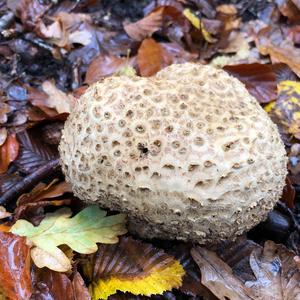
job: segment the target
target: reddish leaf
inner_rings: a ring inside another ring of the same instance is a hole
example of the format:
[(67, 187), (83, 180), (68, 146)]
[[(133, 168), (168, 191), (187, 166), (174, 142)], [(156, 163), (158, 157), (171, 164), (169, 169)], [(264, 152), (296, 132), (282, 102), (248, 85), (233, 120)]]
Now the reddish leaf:
[(18, 166), (21, 171), (28, 174), (33, 172), (38, 168), (42, 166), (51, 160), (57, 158), (57, 153), (56, 149), (47, 145), (43, 143), (37, 135), (31, 132), (24, 131), (18, 134), (18, 138), (20, 142), (21, 149), (20, 150), (20, 154), (18, 158), (15, 162)]
[(8, 137), (5, 142), (0, 148), (0, 174), (6, 172), (9, 165), (9, 164), (17, 158), (19, 151), (19, 144), (16, 138), (15, 134), (9, 136)]
[(179, 44), (175, 43), (160, 43), (160, 44), (166, 52), (167, 53), (172, 57), (172, 63), (182, 63), (187, 62), (194, 61), (197, 59), (198, 55), (196, 54), (194, 54), (184, 50)]
[(224, 67), (225, 72), (226, 71), (243, 82), (250, 93), (261, 103), (267, 103), (277, 98), (277, 91), (276, 76), (271, 66), (263, 64), (253, 63), (255, 64), (228, 65)]
[(137, 59), (140, 72), (142, 76), (151, 76), (155, 74), (162, 69), (172, 63), (172, 58), (169, 53), (166, 52), (163, 47), (152, 38), (148, 38), (143, 41), (138, 51)]
[(14, 235), (10, 233), (0, 232), (0, 291), (7, 297), (4, 299), (15, 300), (27, 300), (30, 298), (32, 291), (30, 275), (30, 256), (29, 247), (26, 245), (25, 238), (19, 237)]
[(282, 14), (283, 15), (289, 19), (289, 21), (294, 22), (296, 22), (300, 20), (300, 11), (294, 2), (295, 1), (289, 0), (284, 0), (286, 1), (279, 0), (277, 0), (275, 1), (278, 6), (279, 9)]
[(286, 180), (286, 184), (284, 188), (283, 193), (281, 200), (286, 203), (287, 206), (292, 209), (293, 207), (294, 209), (295, 202), (294, 204), (296, 194), (295, 190), (289, 177), (287, 177)]
[(31, 30), (33, 30), (43, 15), (48, 11), (51, 6), (51, 5), (42, 4), (42, 2), (41, 1), (31, 0), (21, 0), (18, 5), (16, 11), (17, 16), (19, 16), (26, 29)]
[(88, 68), (87, 73), (86, 71), (85, 83), (90, 84), (95, 82), (99, 80), (104, 77), (109, 76), (113, 74), (123, 67), (128, 63), (130, 64), (126, 58), (121, 58), (116, 56), (110, 55), (105, 55), (101, 54), (95, 58), (91, 63)]
[(61, 300), (74, 300), (78, 299), (83, 300), (90, 300), (91, 298), (87, 289), (80, 274), (76, 272), (72, 280), (65, 274), (53, 271), (44, 267), (43, 269), (36, 269), (36, 288), (32, 298), (35, 299)]
[(129, 36), (135, 40), (140, 41), (144, 39), (145, 38), (150, 37), (153, 33), (161, 28), (163, 23), (163, 19), (164, 7), (159, 7), (159, 8), (152, 12), (147, 16), (137, 22), (124, 25), (124, 29)]

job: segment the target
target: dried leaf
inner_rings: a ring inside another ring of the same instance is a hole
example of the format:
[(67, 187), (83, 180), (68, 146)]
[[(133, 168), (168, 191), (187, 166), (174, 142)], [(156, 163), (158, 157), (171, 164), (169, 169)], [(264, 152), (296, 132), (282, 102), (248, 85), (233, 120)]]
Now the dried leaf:
[(0, 128), (0, 146), (1, 146), (5, 143), (7, 136), (7, 130), (4, 126), (3, 128)]
[(285, 34), (281, 28), (271, 27), (266, 27), (261, 29), (258, 34), (256, 40), (256, 44), (258, 49), (262, 55), (270, 55), (272, 62), (281, 62), (286, 64), (296, 73), (299, 78), (300, 74), (300, 49), (294, 46), (293, 41), (291, 37)]
[(28, 174), (33, 172), (38, 168), (50, 161), (57, 158), (57, 151), (56, 149), (45, 144), (41, 141), (37, 134), (30, 132), (24, 131), (17, 134), (20, 145), (20, 153), (17, 160), (15, 162), (21, 171)]
[(277, 91), (276, 76), (271, 66), (263, 64), (253, 63), (255, 64), (245, 64), (229, 66), (225, 66), (224, 69), (226, 71), (243, 82), (250, 93), (253, 96), (261, 103), (268, 103), (277, 98)]
[(43, 90), (48, 96), (48, 98), (46, 102), (46, 106), (51, 108), (55, 108), (59, 114), (64, 113), (70, 113), (70, 112), (76, 101), (72, 94), (67, 94), (60, 90), (50, 81), (44, 81), (42, 85)]
[(149, 244), (145, 244), (134, 240), (131, 238), (122, 238), (118, 244), (114, 245), (100, 245), (96, 254), (92, 257), (90, 262), (84, 266), (92, 281), (90, 288), (93, 299), (107, 299), (110, 295), (115, 294), (118, 290), (124, 292), (129, 292), (135, 295), (145, 295), (149, 296), (153, 294), (162, 294), (163, 292), (181, 286), (184, 271), (180, 263), (171, 256), (156, 248)]
[(91, 63), (88, 68), (87, 73), (86, 71), (85, 83), (90, 84), (96, 82), (102, 78), (108, 76), (109, 76), (117, 72), (122, 68), (128, 65), (133, 65), (134, 61), (134, 59), (129, 60), (125, 58), (122, 58), (111, 55), (105, 55), (101, 54), (95, 58)]
[(285, 135), (289, 136), (291, 135), (299, 139), (300, 137), (300, 112), (299, 114), (300, 106), (300, 82), (287, 80), (288, 81), (281, 81), (278, 85), (278, 97), (277, 101), (272, 102), (265, 107), (265, 109), (269, 114), (272, 119), (278, 126), (281, 132)]
[(4, 219), (11, 216), (12, 214), (9, 212), (7, 212), (5, 207), (1, 206), (0, 207), (0, 219)]
[(143, 41), (138, 51), (137, 59), (138, 65), (141, 75), (146, 77), (151, 76), (155, 74), (162, 69), (172, 63), (172, 57), (165, 51), (163, 47), (152, 38), (148, 38)]
[(42, 22), (39, 23), (39, 31), (42, 36), (59, 47), (67, 47), (73, 44), (80, 44), (85, 46), (91, 43), (93, 32), (92, 24), (92, 20), (90, 16), (86, 14), (76, 13), (72, 13), (60, 12), (53, 17), (54, 22), (51, 25), (47, 26)]
[(159, 7), (159, 8), (152, 12), (147, 16), (137, 22), (124, 25), (124, 29), (128, 35), (132, 38), (137, 41), (141, 41), (146, 38), (151, 37), (154, 32), (158, 31), (162, 27), (163, 23), (163, 19), (164, 7)]
[(300, 21), (300, 10), (292, 0), (283, 0), (285, 1), (279, 0), (275, 0), (275, 2), (277, 5), (280, 11), (284, 16), (288, 18), (290, 22), (296, 22)]
[(219, 258), (217, 256), (215, 253), (200, 247), (195, 247), (191, 252), (193, 257), (195, 261), (198, 265), (201, 271), (201, 283), (204, 285), (220, 299), (241, 300), (239, 299), (248, 300), (252, 300), (253, 299), (251, 290), (242, 284), (240, 280), (235, 277), (230, 267)]
[(287, 206), (291, 209), (293, 209), (295, 204), (295, 199), (296, 193), (295, 189), (292, 184), (291, 179), (290, 181), (289, 177), (286, 177), (286, 184), (283, 190), (283, 194), (282, 195), (281, 200), (286, 203)]
[(17, 157), (19, 152), (19, 143), (17, 139), (15, 134), (13, 134), (8, 136), (5, 142), (1, 147), (0, 145), (0, 174), (2, 174), (6, 172), (10, 163), (14, 161)]
[(201, 270), (201, 282), (206, 286), (220, 299), (229, 299), (233, 300), (246, 299), (256, 299), (289, 300), (300, 299), (300, 287), (299, 283), (300, 277), (300, 272), (294, 259), (295, 254), (282, 245), (277, 245), (271, 241), (267, 241), (263, 249), (259, 246), (255, 247), (250, 256), (249, 261), (251, 269), (257, 280), (247, 281), (243, 284), (243, 278), (236, 277), (231, 268), (226, 264), (213, 252), (200, 247), (197, 247), (192, 250), (192, 255), (199, 266)]
[(28, 241), (37, 247), (32, 250), (32, 257), (37, 265), (42, 267), (46, 266), (51, 269), (61, 271), (66, 271), (70, 270), (71, 265), (66, 263), (66, 256), (57, 246), (64, 244), (68, 245), (72, 249), (80, 253), (88, 254), (97, 251), (97, 247), (96, 243), (116, 243), (118, 240), (118, 235), (126, 233), (126, 230), (124, 226), (125, 216), (122, 214), (106, 217), (106, 212), (101, 210), (97, 207), (92, 206), (83, 210), (71, 219), (71, 211), (67, 208), (58, 210), (54, 213), (48, 214), (46, 216), (39, 225), (35, 227), (26, 220), (18, 220), (12, 227), (10, 231), (21, 236), (26, 236)]
[(26, 244), (24, 238), (18, 237), (10, 233), (0, 232), (0, 294), (2, 293), (5, 297), (5, 299), (14, 300), (26, 300), (30, 298), (32, 290), (31, 284), (30, 271), (30, 261), (29, 248)]

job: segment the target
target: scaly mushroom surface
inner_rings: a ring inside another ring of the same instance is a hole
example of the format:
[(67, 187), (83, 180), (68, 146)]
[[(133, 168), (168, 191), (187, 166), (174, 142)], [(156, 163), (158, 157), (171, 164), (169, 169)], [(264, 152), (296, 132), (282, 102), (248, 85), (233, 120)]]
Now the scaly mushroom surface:
[(61, 164), (67, 180), (72, 184), (75, 195), (84, 200), (99, 203), (101, 206), (128, 213), (130, 230), (146, 238), (154, 238), (189, 240), (201, 243), (214, 242), (226, 239), (233, 239), (263, 220), (280, 197), (284, 186), (286, 173), (286, 154), (276, 126), (240, 81), (229, 75), (224, 71), (194, 63), (169, 66), (151, 78), (117, 76), (106, 78), (90, 87), (80, 99), (66, 122), (60, 146)]

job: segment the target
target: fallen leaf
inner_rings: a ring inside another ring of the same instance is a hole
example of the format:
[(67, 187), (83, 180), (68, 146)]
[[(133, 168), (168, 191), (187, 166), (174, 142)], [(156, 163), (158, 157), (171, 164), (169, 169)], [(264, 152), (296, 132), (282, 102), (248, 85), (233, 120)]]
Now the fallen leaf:
[(273, 63), (277, 62), (281, 62), (286, 64), (296, 73), (299, 78), (300, 74), (300, 48), (295, 47), (291, 36), (289, 36), (280, 28), (268, 26), (269, 27), (265, 27), (258, 32), (255, 42), (258, 49), (262, 55), (269, 55)]
[(277, 5), (279, 9), (282, 14), (283, 15), (288, 18), (290, 22), (296, 22), (300, 21), (300, 10), (292, 0), (283, 0), (285, 1), (279, 0), (275, 0), (275, 2)]
[(10, 217), (12, 214), (9, 212), (7, 212), (5, 207), (1, 206), (0, 207), (0, 219), (4, 219)]
[(205, 286), (216, 296), (220, 299), (241, 300), (239, 299), (248, 300), (253, 300), (251, 289), (247, 287), (237, 278), (234, 275), (231, 268), (224, 262), (213, 252), (201, 247), (197, 247), (191, 250), (192, 257), (198, 265), (201, 271), (201, 283)]
[(89, 288), (93, 299), (106, 299), (111, 295), (115, 294), (118, 290), (124, 292), (129, 292), (135, 295), (145, 295), (149, 296), (155, 294), (160, 294), (173, 288), (179, 287), (182, 283), (182, 279), (184, 271), (180, 263), (171, 256), (156, 248), (150, 244), (146, 244), (129, 238), (121, 238), (119, 243), (115, 245), (100, 245), (96, 254), (89, 258), (89, 262), (83, 265), (92, 282)]
[(278, 125), (280, 132), (286, 136), (293, 136), (299, 139), (300, 137), (300, 112), (299, 114), (300, 106), (300, 82), (287, 80), (285, 81), (281, 81), (278, 85), (278, 96), (277, 100), (270, 103), (264, 108), (269, 114), (273, 121)]
[(16, 236), (11, 233), (0, 232), (0, 292), (4, 297), (5, 299), (14, 300), (27, 300), (31, 297), (32, 290), (30, 274), (30, 252), (29, 248), (26, 244), (24, 238)]
[(71, 194), (72, 190), (70, 184), (66, 183), (65, 181), (57, 183), (58, 179), (55, 179), (50, 183), (48, 185), (44, 183), (40, 183), (36, 186), (28, 193), (26, 193), (20, 196), (17, 201), (17, 206), (19, 206), (34, 202), (37, 202), (41, 200), (58, 197), (64, 195), (64, 194), (70, 192)]
[(5, 142), (1, 147), (0, 145), (0, 174), (2, 174), (6, 172), (10, 163), (14, 161), (17, 157), (19, 152), (19, 143), (17, 139), (15, 134), (13, 134), (8, 136)]
[(246, 85), (246, 87), (252, 96), (253, 96), (261, 103), (268, 103), (277, 98), (277, 90), (276, 77), (275, 73), (270, 65), (254, 63), (255, 64), (242, 64), (238, 65), (226, 66), (223, 69), (238, 79)]
[(74, 98), (72, 94), (67, 94), (60, 90), (50, 81), (44, 81), (42, 85), (43, 90), (48, 96), (48, 98), (46, 102), (47, 104), (46, 106), (51, 108), (55, 108), (59, 114), (64, 113), (70, 113), (70, 112), (76, 101), (75, 96)]
[(18, 139), (20, 143), (20, 153), (17, 160), (15, 162), (18, 167), (19, 167), (20, 171), (24, 173), (29, 174), (33, 172), (37, 169), (53, 159), (56, 159), (58, 154), (56, 149), (42, 142), (39, 137), (37, 133), (30, 131), (24, 131), (17, 134)]
[(159, 7), (159, 8), (155, 10), (145, 17), (137, 22), (124, 25), (124, 29), (128, 35), (132, 38), (137, 41), (141, 41), (146, 38), (151, 37), (154, 32), (158, 31), (162, 27), (163, 23), (163, 19), (164, 7)]
[(115, 243), (119, 240), (117, 236), (127, 232), (124, 226), (125, 220), (125, 215), (121, 214), (106, 217), (106, 212), (94, 206), (89, 206), (72, 218), (70, 218), (72, 213), (69, 209), (65, 208), (59, 210), (54, 213), (47, 214), (40, 224), (35, 227), (26, 220), (18, 220), (12, 227), (10, 231), (21, 236), (26, 236), (28, 241), (37, 247), (33, 248), (32, 257), (37, 265), (42, 267), (46, 266), (51, 269), (61, 271), (66, 271), (70, 270), (71, 264), (67, 264), (67, 258), (63, 252), (57, 246), (65, 244), (75, 251), (80, 253), (87, 254), (97, 251), (97, 243)]
[(217, 39), (213, 38), (210, 33), (206, 30), (202, 21), (189, 9), (186, 9), (183, 11), (183, 15), (190, 21), (193, 26), (199, 30), (201, 30), (201, 32), (206, 42), (210, 43), (214, 43), (218, 40)]
[(7, 136), (7, 130), (4, 126), (3, 128), (0, 128), (0, 146), (1, 146), (5, 143)]
[(151, 76), (155, 74), (162, 69), (172, 63), (172, 57), (165, 51), (163, 47), (152, 38), (148, 38), (143, 41), (138, 51), (137, 59), (138, 65), (141, 75), (146, 77)]
[(117, 57), (112, 55), (104, 55), (100, 54), (99, 56), (95, 57), (95, 58), (91, 63), (88, 68), (87, 73), (86, 71), (85, 83), (90, 84), (96, 82), (102, 78), (105, 77), (110, 76), (126, 66), (131, 66), (135, 64), (135, 58), (128, 59), (126, 58)]
[(285, 202), (287, 206), (291, 209), (293, 209), (295, 205), (295, 200), (296, 192), (294, 187), (293, 186), (291, 181), (287, 175), (286, 180), (286, 184), (283, 190), (283, 195), (282, 193), (281, 201)]
[(192, 255), (201, 270), (201, 282), (207, 287), (220, 299), (229, 299), (233, 300), (246, 299), (261, 299), (284, 300), (300, 299), (300, 287), (299, 283), (300, 277), (300, 272), (294, 259), (295, 253), (289, 250), (284, 245), (277, 245), (271, 241), (267, 241), (262, 249), (258, 244), (252, 251), (249, 258), (249, 263), (252, 271), (256, 279), (249, 281), (245, 281), (234, 273), (232, 269), (213, 252), (201, 247), (197, 247), (192, 250)]
[(59, 47), (67, 47), (73, 44), (80, 44), (85, 46), (91, 43), (93, 33), (92, 20), (88, 14), (59, 12), (52, 18), (54, 22), (51, 25), (47, 26), (42, 22), (39, 23), (38, 26), (39, 33), (45, 38)]
[(74, 299), (83, 300), (90, 300), (91, 298), (82, 278), (79, 272), (76, 271), (75, 274), (69, 277), (65, 274), (57, 272), (45, 268), (41, 269), (35, 269), (36, 276), (35, 281), (36, 281), (35, 290), (32, 296), (33, 299), (42, 299), (57, 300), (61, 299), (68, 300), (76, 300)]

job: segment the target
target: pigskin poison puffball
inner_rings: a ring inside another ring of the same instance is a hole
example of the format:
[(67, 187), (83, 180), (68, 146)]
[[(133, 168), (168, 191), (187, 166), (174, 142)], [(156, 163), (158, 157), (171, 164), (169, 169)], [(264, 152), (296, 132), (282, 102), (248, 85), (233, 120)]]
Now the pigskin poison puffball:
[(264, 219), (280, 197), (284, 186), (286, 173), (286, 159), (285, 150), (276, 126), (252, 96), (248, 93), (243, 84), (223, 71), (212, 67), (189, 63), (166, 67), (154, 77), (149, 78), (117, 76), (105, 79), (91, 86), (80, 99), (66, 122), (60, 146), (61, 162), (67, 181), (71, 183), (76, 196), (84, 200), (97, 202), (103, 207), (126, 212), (129, 218), (129, 229), (145, 238), (155, 238), (190, 240), (202, 243), (233, 239)]

